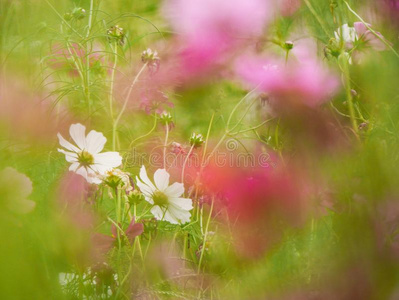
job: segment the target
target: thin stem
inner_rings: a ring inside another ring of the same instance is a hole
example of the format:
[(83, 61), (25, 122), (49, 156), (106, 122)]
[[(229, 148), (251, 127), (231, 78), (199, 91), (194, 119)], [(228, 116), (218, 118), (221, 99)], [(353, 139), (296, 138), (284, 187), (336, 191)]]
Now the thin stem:
[(195, 146), (194, 144), (193, 144), (190, 149), (185, 159), (182, 167), (181, 182), (184, 183), (185, 168), (189, 158)]
[(237, 123), (232, 129), (228, 130), (229, 133), (235, 129), (238, 125), (240, 125), (243, 120), (248, 113), (252, 106), (258, 99), (255, 98), (249, 106), (248, 104), (248, 106), (244, 113), (241, 117)]
[(208, 128), (206, 136), (205, 141), (203, 152), (202, 158), (201, 161), (201, 170), (202, 168), (202, 162), (204, 161), (206, 154), (208, 143), (209, 138), (211, 129), (212, 127), (215, 114), (213, 111), (211, 118)]
[(352, 94), (351, 89), (351, 85), (349, 68), (349, 64), (347, 60), (346, 59), (344, 65), (342, 69), (345, 81), (346, 95), (348, 106), (350, 118), (353, 129), (356, 134), (358, 133), (358, 128), (354, 107)]
[(329, 36), (328, 30), (327, 30), (325, 25), (323, 21), (318, 15), (317, 13), (308, 0), (304, 0), (305, 3), (309, 10), (317, 20), (319, 23), (324, 32), (325, 32), (326, 36)]
[[(113, 92), (114, 86), (115, 72), (118, 60), (118, 50), (117, 41), (116, 43), (115, 41), (113, 50), (114, 56), (114, 62), (111, 73), (111, 77), (109, 95), (109, 107), (110, 115), (113, 127), (114, 128), (113, 108)], [(113, 150), (115, 150), (115, 139), (113, 135)]]
[(89, 14), (88, 27), (87, 31), (86, 38), (88, 38), (91, 32), (92, 25), (93, 13), (94, 4), (94, 0), (90, 0), (90, 7)]
[(198, 266), (197, 274), (199, 274), (201, 269), (201, 265), (203, 260), (203, 257), (206, 246), (206, 244), (208, 233), (210, 221), (212, 214), (214, 203), (214, 199), (212, 199), (211, 206), (205, 229), (204, 239), (203, 241), (200, 258)]
[(51, 3), (47, 0), (44, 1), (52, 8), (52, 9), (63, 22), (75, 33), (81, 38), (83, 38), (81, 34), (74, 29), (58, 12)]
[(136, 83), (137, 83), (138, 79), (142, 73), (145, 69), (147, 65), (147, 63), (145, 63), (140, 70), (136, 75), (129, 88), (128, 92), (121, 110), (115, 120), (115, 125), (116, 127), (118, 123), (125, 110), (129, 99), (133, 88)]
[(250, 131), (255, 130), (261, 127), (270, 121), (276, 118), (272, 118), (267, 120), (266, 120), (258, 125), (251, 127), (247, 129), (236, 132), (231, 134), (231, 135), (235, 135), (243, 133)]
[(157, 117), (155, 113), (154, 116), (154, 122), (153, 126), (150, 130), (150, 131), (143, 135), (135, 139), (130, 143), (129, 147), (130, 149), (132, 145), (137, 141), (148, 136), (156, 129), (157, 123)]
[(166, 168), (166, 152), (168, 140), (169, 134), (169, 126), (168, 121), (165, 126), (166, 129), (165, 140), (163, 148), (163, 166), (165, 170)]
[(229, 127), (232, 117), (233, 116), (235, 112), (241, 104), (246, 99), (255, 91), (256, 91), (257, 87), (256, 88), (247, 93), (235, 106), (229, 116), (226, 126), (226, 130), (229, 131)]

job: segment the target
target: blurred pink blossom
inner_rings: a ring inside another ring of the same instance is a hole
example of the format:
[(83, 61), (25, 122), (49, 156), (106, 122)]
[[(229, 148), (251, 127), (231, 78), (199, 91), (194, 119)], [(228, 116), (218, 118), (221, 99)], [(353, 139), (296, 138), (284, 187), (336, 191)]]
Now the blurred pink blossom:
[(224, 167), (208, 166), (204, 171), (202, 180), (208, 194), (212, 196), (215, 200), (216, 211), (220, 211), (221, 216), (225, 207), (229, 217), (226, 221), (231, 223), (233, 234), (238, 252), (242, 255), (249, 258), (256, 258), (261, 256), (272, 246), (280, 240), (285, 229), (298, 227), (304, 224), (308, 211), (308, 203), (305, 198), (302, 190), (306, 183), (302, 176), (298, 176), (296, 171), (279, 168), (266, 168), (246, 169), (234, 167)]
[(286, 64), (280, 60), (251, 56), (244, 56), (238, 60), (236, 67), (237, 74), (243, 81), (249, 84), (251, 88), (257, 88), (261, 91), (269, 94), (278, 105), (282, 105), (290, 103), (301, 103), (311, 107), (316, 107), (329, 99), (332, 94), (337, 91), (339, 83), (338, 79), (319, 63), (314, 60), (307, 59), (305, 63), (292, 63)]
[(285, 17), (287, 17), (293, 15), (300, 7), (302, 5), (301, 0), (276, 0), (280, 14)]
[(165, 2), (164, 11), (166, 17), (170, 22), (174, 30), (180, 34), (178, 44), (182, 44), (179, 54), (183, 70), (188, 74), (197, 73), (205, 70), (216, 64), (223, 64), (233, 52), (237, 50), (237, 47), (244, 45), (261, 34), (271, 15), (271, 7), (269, 1), (265, 0), (170, 0)]
[[(386, 45), (382, 42), (380, 38), (384, 38), (379, 32), (376, 32), (380, 39), (369, 30), (367, 29), (366, 25), (361, 22), (355, 22), (354, 25), (355, 30), (358, 37), (358, 40), (365, 44), (366, 47), (369, 47), (377, 51), (383, 51), (386, 49)], [(368, 24), (366, 24), (370, 27), (372, 26)]]

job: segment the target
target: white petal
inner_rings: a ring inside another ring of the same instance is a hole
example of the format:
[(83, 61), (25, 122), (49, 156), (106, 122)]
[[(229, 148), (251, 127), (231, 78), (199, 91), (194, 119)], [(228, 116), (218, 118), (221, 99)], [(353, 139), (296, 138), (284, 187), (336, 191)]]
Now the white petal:
[(105, 165), (97, 164), (93, 164), (94, 165), (90, 165), (89, 169), (90, 168), (93, 172), (104, 175), (106, 172), (111, 170), (114, 168)]
[[(146, 197), (151, 198), (153, 193), (154, 193), (156, 189), (155, 188), (154, 186), (149, 186), (141, 181), (137, 176), (136, 178), (137, 186), (138, 186), (140, 190)], [(150, 203), (154, 201), (151, 200), (151, 202), (149, 201)]]
[(169, 198), (177, 198), (181, 196), (184, 192), (184, 184), (176, 182), (175, 182), (164, 190), (164, 192), (168, 197)]
[(165, 214), (163, 220), (166, 221), (167, 221), (172, 224), (179, 224), (180, 222), (179, 218), (178, 218), (172, 213), (171, 212), (168, 207), (168, 209)]
[(69, 171), (76, 172), (80, 165), (78, 162), (75, 162), (71, 164), (69, 168)]
[(94, 164), (98, 164), (106, 167), (113, 168), (120, 166), (122, 163), (122, 158), (119, 154), (118, 152), (105, 152), (103, 153), (94, 154), (93, 156), (94, 158)]
[(181, 209), (172, 204), (170, 204), (168, 208), (168, 212), (182, 224), (189, 222), (190, 222), (191, 214), (190, 212)]
[(71, 163), (76, 162), (78, 161), (77, 157), (79, 156), (77, 154), (73, 152), (65, 151), (62, 149), (58, 149), (57, 148), (58, 152), (65, 154), (65, 157), (66, 161)]
[(158, 206), (155, 206), (151, 208), (151, 212), (157, 220), (162, 220), (162, 219), (164, 215), (164, 211)]
[(61, 134), (59, 133), (58, 132), (57, 136), (59, 140), (60, 145), (70, 151), (75, 152), (80, 152), (79, 148), (78, 148), (63, 138)]
[(69, 131), (72, 138), (75, 142), (78, 147), (83, 150), (83, 149), (87, 149), (86, 142), (86, 138), (85, 133), (86, 127), (79, 123), (77, 124), (72, 124)]
[(107, 140), (102, 133), (98, 132), (94, 130), (91, 130), (88, 135), (87, 134), (86, 141), (87, 151), (92, 154), (96, 154), (102, 151)]
[(180, 209), (189, 211), (189, 210), (193, 209), (192, 200), (188, 198), (170, 198), (169, 201), (172, 204), (176, 207), (180, 208)]
[(82, 167), (78, 168), (77, 168), (75, 172), (75, 173), (80, 175), (84, 177), (87, 181), (88, 177), (88, 176), (86, 168)]
[(154, 177), (154, 181), (157, 188), (161, 191), (163, 191), (168, 187), (169, 183), (169, 178), (170, 176), (168, 172), (164, 169), (159, 169), (155, 172)]
[(144, 165), (143, 165), (140, 170), (140, 172), (139, 176), (143, 183), (147, 185), (152, 188), (153, 191), (157, 190), (156, 189), (152, 182), (149, 179)]

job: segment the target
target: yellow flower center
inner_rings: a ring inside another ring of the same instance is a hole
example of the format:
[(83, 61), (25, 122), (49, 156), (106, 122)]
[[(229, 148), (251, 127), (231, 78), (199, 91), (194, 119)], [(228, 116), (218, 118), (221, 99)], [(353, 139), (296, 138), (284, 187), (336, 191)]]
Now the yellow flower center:
[(78, 160), (80, 164), (81, 165), (86, 167), (91, 165), (94, 164), (94, 158), (90, 153), (85, 150), (84, 150), (78, 154)]
[(153, 197), (154, 205), (162, 206), (166, 206), (169, 203), (167, 195), (160, 191), (156, 191), (153, 193)]

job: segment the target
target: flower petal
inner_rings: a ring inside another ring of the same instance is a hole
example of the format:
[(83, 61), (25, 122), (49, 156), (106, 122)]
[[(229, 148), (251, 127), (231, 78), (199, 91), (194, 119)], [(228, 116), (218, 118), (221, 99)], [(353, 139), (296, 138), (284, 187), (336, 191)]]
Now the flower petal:
[(82, 150), (85, 149), (87, 150), (86, 141), (85, 130), (87, 129), (82, 124), (78, 123), (76, 124), (72, 124), (69, 131), (72, 138), (75, 142), (78, 147)]
[[(88, 176), (86, 168), (82, 167), (78, 167), (75, 171), (75, 173), (80, 175), (84, 177), (87, 181), (88, 177)], [(75, 164), (72, 164), (70, 168), (71, 171), (71, 167)]]
[(170, 176), (168, 172), (164, 169), (158, 169), (154, 174), (154, 181), (156, 186), (160, 191), (164, 191), (168, 186), (169, 184), (169, 180)]
[(175, 214), (170, 212), (169, 207), (165, 214), (162, 220), (165, 221), (166, 221), (172, 224), (179, 224), (181, 219), (177, 218)]
[(94, 157), (94, 164), (97, 165), (101, 165), (106, 167), (113, 168), (120, 166), (122, 163), (122, 158), (118, 152), (105, 152), (103, 153), (98, 153), (93, 155)]
[(169, 198), (177, 198), (181, 196), (184, 192), (184, 184), (182, 183), (175, 182), (164, 190), (164, 192), (168, 197)]
[(189, 210), (193, 209), (192, 200), (193, 199), (185, 198), (170, 198), (169, 201), (172, 204), (176, 207), (180, 208), (180, 209), (189, 211)]
[(75, 152), (80, 152), (80, 149), (75, 146), (63, 138), (61, 134), (59, 133), (58, 132), (57, 136), (59, 140), (60, 145), (70, 151)]
[(155, 206), (151, 208), (151, 212), (157, 220), (162, 220), (162, 219), (164, 215), (164, 211), (158, 206)]
[(88, 134), (86, 138), (86, 141), (87, 151), (92, 154), (96, 154), (102, 151), (107, 140), (103, 134), (94, 130), (91, 130)]
[[(365, 34), (368, 30), (366, 26), (366, 25), (361, 22), (354, 22), (354, 24), (353, 25), (355, 29), (358, 36), (360, 37)], [(370, 27), (372, 26), (370, 24), (366, 24)]]
[(143, 183), (147, 185), (152, 188), (153, 191), (157, 190), (156, 189), (154, 185), (149, 179), (144, 165), (143, 165), (140, 170), (140, 172), (139, 176)]
[(173, 204), (170, 204), (167, 212), (165, 215), (165, 220), (168, 214), (174, 218), (177, 220), (177, 223), (172, 223), (175, 224), (183, 224), (189, 222), (190, 222), (191, 214), (191, 213), (186, 210), (181, 209)]
[(76, 162), (78, 162), (78, 158), (77, 160), (78, 155), (74, 152), (65, 151), (62, 149), (57, 149), (58, 151), (59, 152), (64, 154), (65, 156), (66, 161), (71, 163)]
[(80, 166), (79, 162), (74, 162), (70, 165), (69, 170), (69, 171), (76, 172), (77, 170)]
[[(153, 204), (152, 197), (152, 195), (156, 189), (153, 185), (151, 186), (148, 185), (144, 183), (137, 177), (136, 178), (136, 183), (140, 190), (144, 195), (146, 198), (146, 200), (152, 204)], [(147, 198), (150, 198), (151, 200), (152, 201), (148, 201)]]

